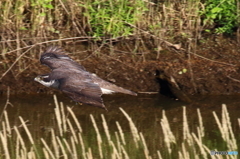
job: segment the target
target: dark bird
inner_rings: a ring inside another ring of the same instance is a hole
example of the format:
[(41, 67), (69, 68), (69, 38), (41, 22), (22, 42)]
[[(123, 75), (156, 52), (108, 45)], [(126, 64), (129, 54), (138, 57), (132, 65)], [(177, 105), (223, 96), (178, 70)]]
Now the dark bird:
[(34, 80), (40, 83), (45, 86), (55, 88), (60, 90), (68, 95), (74, 101), (95, 106), (106, 109), (104, 104), (102, 98), (101, 99), (102, 94), (110, 94), (115, 92), (119, 92), (136, 96), (138, 95), (134, 92), (128, 90), (106, 81), (100, 78), (96, 75), (89, 72), (82, 66), (72, 59), (67, 55), (65, 53), (61, 48), (53, 46), (47, 48), (47, 50), (42, 54), (40, 59), (40, 63), (47, 66), (51, 69), (51, 73), (37, 76)]

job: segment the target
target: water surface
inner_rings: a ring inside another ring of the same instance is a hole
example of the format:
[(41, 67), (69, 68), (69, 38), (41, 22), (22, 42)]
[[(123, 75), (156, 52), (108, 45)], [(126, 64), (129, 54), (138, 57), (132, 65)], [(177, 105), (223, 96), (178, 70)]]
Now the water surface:
[[(108, 111), (95, 107), (84, 105), (79, 105), (72, 101), (67, 97), (63, 95), (57, 95), (58, 101), (63, 102), (64, 106), (68, 106), (72, 108), (83, 128), (83, 132), (86, 135), (93, 131), (93, 126), (90, 117), (90, 113), (94, 116), (101, 131), (103, 132), (101, 114), (104, 114), (105, 117), (110, 130), (114, 133), (117, 129), (116, 124), (116, 120), (120, 123), (125, 133), (129, 133), (130, 131), (128, 122), (126, 118), (119, 109), (119, 107), (123, 108), (129, 115), (135, 124), (139, 132), (143, 133), (150, 148), (153, 151), (159, 150), (164, 143), (164, 139), (162, 129), (160, 123), (162, 116), (162, 110), (166, 110), (166, 115), (170, 124), (171, 128), (178, 141), (178, 139), (182, 138), (183, 120), (183, 106), (186, 106), (188, 122), (191, 131), (196, 133), (198, 124), (197, 108), (199, 108), (202, 116), (207, 138), (214, 141), (218, 140), (221, 136), (214, 118), (211, 112), (215, 111), (220, 118), (221, 116), (221, 106), (223, 103), (227, 104), (227, 108), (230, 116), (234, 133), (239, 140), (239, 126), (237, 120), (240, 116), (240, 111), (239, 107), (240, 103), (239, 96), (201, 96), (191, 97), (194, 102), (190, 104), (179, 101), (173, 100), (157, 94), (153, 95), (140, 94), (136, 97), (127, 95), (116, 94), (114, 95), (104, 95), (103, 98)], [(49, 132), (50, 128), (56, 129), (57, 127), (54, 112), (55, 106), (53, 98), (53, 95), (47, 94), (25, 95), (15, 95), (10, 96), (10, 101), (13, 106), (8, 105), (6, 109), (7, 110), (11, 125), (20, 125), (19, 116), (22, 116), (24, 120), (28, 121), (28, 126), (34, 138), (50, 136)], [(0, 101), (1, 108), (0, 113), (3, 109), (6, 101), (6, 96), (1, 96)]]

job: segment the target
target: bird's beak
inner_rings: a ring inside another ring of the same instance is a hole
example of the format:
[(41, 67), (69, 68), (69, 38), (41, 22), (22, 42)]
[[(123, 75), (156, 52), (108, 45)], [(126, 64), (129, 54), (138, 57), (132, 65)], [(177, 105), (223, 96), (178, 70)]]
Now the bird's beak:
[(34, 78), (34, 81), (38, 81), (37, 82), (41, 81), (41, 77), (39, 76), (38, 76)]

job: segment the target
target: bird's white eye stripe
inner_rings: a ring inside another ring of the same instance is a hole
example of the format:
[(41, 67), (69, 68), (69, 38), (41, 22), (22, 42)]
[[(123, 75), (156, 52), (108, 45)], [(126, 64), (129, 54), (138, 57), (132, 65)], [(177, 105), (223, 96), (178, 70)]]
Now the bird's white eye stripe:
[[(73, 61), (72, 60), (70, 57), (66, 57), (62, 56), (64, 57), (59, 56), (56, 58), (61, 59), (65, 59)], [(44, 60), (47, 59), (52, 58), (49, 56), (44, 56), (43, 58)]]
[(44, 56), (46, 57), (43, 57), (43, 59), (47, 59), (51, 57), (48, 56)]
[(41, 75), (42, 78), (48, 78), (50, 76), (48, 75)]
[(57, 57), (60, 59), (68, 59), (73, 60), (71, 58), (67, 57)]

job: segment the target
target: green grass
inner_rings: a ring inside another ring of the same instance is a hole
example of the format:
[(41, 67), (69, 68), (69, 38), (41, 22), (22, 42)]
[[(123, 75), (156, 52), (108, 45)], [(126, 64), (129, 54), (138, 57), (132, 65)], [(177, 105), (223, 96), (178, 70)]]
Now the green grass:
[(100, 1), (102, 0), (96, 1), (88, 0), (82, 5), (86, 10), (87, 11), (83, 14), (88, 20), (89, 25), (90, 24), (91, 28), (91, 32), (88, 33), (94, 37), (102, 37), (106, 36), (114, 38), (124, 36), (128, 36), (133, 34), (135, 29), (131, 26), (134, 25), (140, 21), (144, 14), (147, 10), (147, 7), (144, 1), (140, 0), (134, 0), (130, 1), (126, 0), (122, 0), (114, 1), (116, 0), (104, 1)]
[[(218, 150), (218, 147), (212, 147), (208, 140), (205, 139), (205, 129), (203, 125), (203, 121), (200, 110), (197, 110), (198, 118), (197, 133), (191, 132), (188, 124), (185, 107), (183, 107), (183, 119), (182, 136), (177, 138), (171, 128), (164, 110), (162, 113), (162, 118), (159, 125), (163, 131), (163, 135), (158, 137), (164, 138), (164, 144), (160, 146), (161, 148), (153, 152), (149, 146), (144, 134), (138, 130), (130, 116), (120, 107), (120, 111), (126, 118), (129, 124), (129, 131), (123, 131), (121, 124), (117, 120), (116, 123), (117, 130), (114, 131), (110, 130), (105, 116), (101, 115), (102, 122), (97, 121), (93, 115), (90, 115), (90, 117), (93, 129), (89, 130), (83, 130), (81, 126), (81, 121), (79, 121), (70, 107), (64, 107), (63, 103), (58, 103), (56, 96), (54, 96), (55, 106), (55, 118), (56, 126), (49, 129), (51, 136), (43, 136), (40, 138), (34, 138), (28, 127), (27, 122), (21, 116), (19, 118), (21, 125), (10, 125), (8, 114), (5, 110), (1, 119), (0, 134), (0, 158), (8, 159), (21, 158), (42, 158), (46, 159), (50, 158), (54, 159), (59, 158), (66, 158), (77, 159), (82, 158), (86, 159), (97, 158), (145, 158), (149, 159), (156, 158), (189, 158), (193, 159), (206, 158), (217, 158), (217, 156), (210, 156), (210, 150)], [(222, 140), (226, 144), (224, 147), (224, 151), (237, 151), (238, 149), (236, 138), (232, 130), (230, 119), (226, 106), (227, 105), (222, 105), (222, 114), (221, 121), (214, 111), (213, 115), (217, 124), (218, 125)], [(221, 156), (221, 158), (231, 158), (236, 159), (238, 155), (229, 155), (225, 156)], [(87, 131), (87, 135), (83, 133)], [(208, 147), (210, 144), (211, 148)]]

